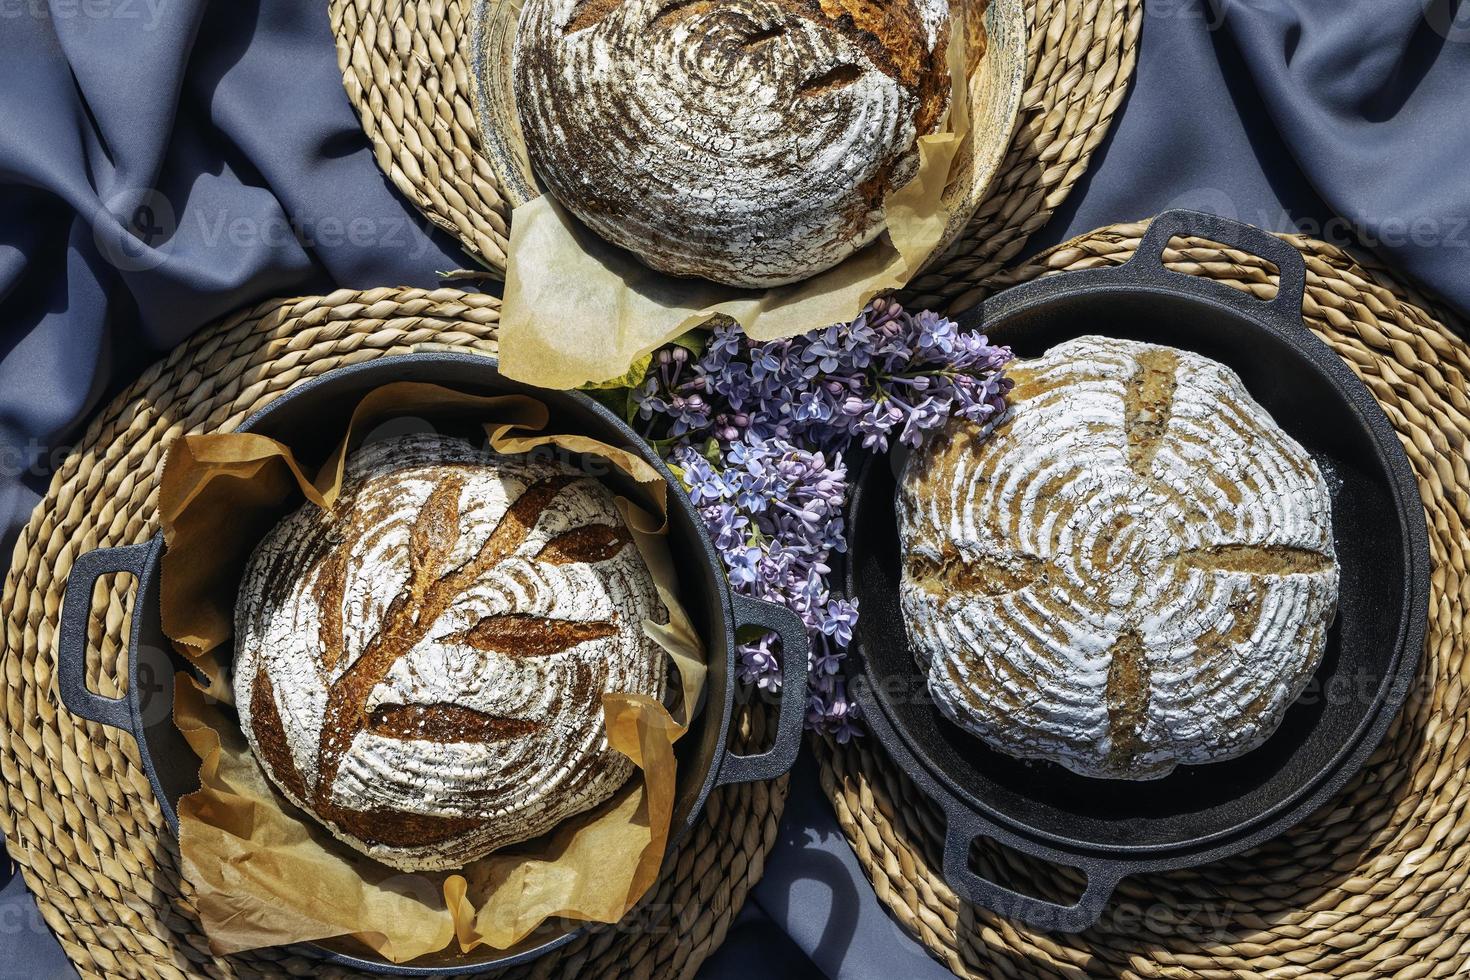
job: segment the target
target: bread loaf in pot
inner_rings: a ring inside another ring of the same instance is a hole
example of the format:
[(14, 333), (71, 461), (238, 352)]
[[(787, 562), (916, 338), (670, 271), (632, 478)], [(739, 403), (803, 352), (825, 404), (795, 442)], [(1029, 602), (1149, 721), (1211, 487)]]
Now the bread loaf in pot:
[(561, 462), (506, 457), (446, 435), (415, 434), (370, 443), (348, 459), (340, 497), (330, 512), (309, 503), (279, 522), (248, 562), (237, 605), (234, 689), (242, 727), (263, 770), (284, 795), (348, 844), (390, 866), (408, 871), (458, 868), (502, 846), (532, 838), (609, 798), (631, 775), (635, 766), (606, 742), (601, 701), (607, 691), (663, 697), (667, 681), (667, 656), (644, 632), (643, 623), (666, 616), (652, 578), (605, 484)]
[(917, 140), (939, 128), (950, 98), (948, 2), (939, 0), (527, 0), (521, 14), (514, 56), (515, 95), (529, 155), (542, 181), (560, 203), (596, 232), (661, 271), (744, 287), (766, 287), (796, 282), (831, 268), (874, 239), (885, 228), (884, 198), (914, 178), (918, 165)]
[(1049, 760), (1088, 777), (1158, 779), (1177, 767), (1232, 759), (1261, 745), (1277, 728), (1321, 661), (1339, 595), (1329, 486), (1312, 457), (1277, 425), (1229, 368), (1194, 353), (1119, 339), (1083, 336), (1011, 367), (1010, 411), (988, 438), (958, 422), (908, 460), (900, 484), (897, 516), (905, 555), (900, 597), (910, 641), (940, 712), (997, 749), (1017, 757)]

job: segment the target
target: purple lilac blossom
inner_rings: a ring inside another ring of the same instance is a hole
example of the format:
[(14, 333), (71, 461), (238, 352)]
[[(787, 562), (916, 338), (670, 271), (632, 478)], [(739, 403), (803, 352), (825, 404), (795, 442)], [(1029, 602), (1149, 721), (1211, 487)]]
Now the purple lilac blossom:
[[(672, 440), (668, 453), (710, 529), (737, 592), (788, 605), (804, 620), (812, 641), (807, 726), (845, 741), (856, 733), (856, 709), (847, 699), (842, 666), (859, 612), (854, 602), (832, 595), (827, 584), (832, 554), (846, 552), (843, 518), (847, 487), (843, 454), (856, 445), (869, 452), (886, 452), (894, 441), (912, 447), (954, 417), (986, 425), (1002, 416), (1011, 382), (1002, 374), (1012, 352), (930, 310), (911, 315), (895, 302), (878, 299), (850, 324), (834, 325), (793, 338), (764, 342), (750, 340), (732, 324), (716, 325), (701, 356), (675, 345), (657, 352), (645, 382), (632, 392), (647, 437)], [(769, 692), (780, 688), (781, 676), (774, 634), (740, 646), (740, 679)]]

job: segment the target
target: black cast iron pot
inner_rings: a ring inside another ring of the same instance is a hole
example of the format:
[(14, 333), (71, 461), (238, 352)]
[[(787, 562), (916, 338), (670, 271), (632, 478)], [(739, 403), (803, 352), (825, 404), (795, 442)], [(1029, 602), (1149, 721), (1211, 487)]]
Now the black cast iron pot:
[[(1174, 210), (1154, 220), (1133, 259), (1117, 267), (1060, 274), (1003, 291), (958, 320), (1028, 358), (1076, 336), (1098, 334), (1172, 345), (1212, 357), (1238, 371), (1253, 397), (1320, 463), (1333, 485), (1333, 530), (1341, 571), (1339, 614), (1313, 681), (1271, 738), (1252, 753), (1213, 765), (1182, 767), (1161, 780), (1130, 782), (1087, 778), (1050, 763), (1021, 761), (995, 751), (948, 721), (934, 708), (908, 643), (898, 599), (901, 557), (895, 519), (895, 475), (887, 460), (873, 461), (860, 475), (850, 514), (852, 551), (847, 568), (848, 589), (862, 608), (853, 652), (854, 695), (874, 736), (947, 818), (942, 874), (960, 898), (1045, 929), (1079, 932), (1097, 922), (1118, 882), (1125, 875), (1200, 865), (1246, 850), (1284, 832), (1329, 800), (1371, 755), (1411, 690), (1424, 644), (1429, 593), (1428, 541), (1421, 499), (1407, 457), (1381, 408), (1341, 359), (1308, 331), (1300, 315), (1306, 269), (1298, 251), (1259, 229), (1210, 215)], [(1200, 237), (1267, 258), (1280, 269), (1280, 293), (1267, 302), (1214, 281), (1167, 271), (1160, 257), (1175, 235)], [(978, 875), (970, 861), (972, 843), (982, 836), (1040, 860), (1084, 871), (1086, 889), (1073, 905), (1015, 892)]]
[[(288, 443), (302, 461), (319, 462), (331, 448), (327, 440), (340, 437), (356, 404), (371, 390), (394, 381), (429, 382), (476, 395), (530, 394), (549, 406), (554, 426), (635, 451), (668, 482), (669, 542), (687, 613), (706, 644), (709, 667), (703, 708), (677, 746), (678, 780), (669, 847), (673, 848), (695, 824), (710, 793), (716, 786), (772, 779), (790, 770), (799, 750), (806, 697), (807, 641), (802, 622), (787, 608), (733, 594), (699, 516), (680, 485), (657, 456), (622, 420), (582, 393), (537, 390), (500, 377), (491, 357), (452, 353), (423, 353), (388, 357), (336, 370), (281, 395), (238, 427)], [(191, 669), (163, 635), (159, 615), (159, 560), (164, 547), (161, 536), (135, 546), (97, 550), (78, 557), (67, 582), (58, 648), (59, 687), (64, 705), (75, 714), (131, 733), (137, 741), (141, 761), (167, 822), (177, 832), (177, 800), (198, 787), (199, 761), (172, 721), (174, 674)], [(736, 629), (753, 625), (778, 632), (785, 650), (780, 714), (773, 748), (760, 755), (738, 755), (727, 746), (736, 698)], [(99, 576), (126, 572), (138, 578), (130, 644), (128, 695), (117, 700), (89, 691), (84, 677), (91, 598)], [(530, 961), (571, 941), (588, 927), (554, 924), (509, 954), (482, 949), (466, 956), (445, 952), (401, 967), (366, 958), (362, 947), (342, 941), (296, 947), (324, 960), (365, 972), (418, 976), (452, 976)]]

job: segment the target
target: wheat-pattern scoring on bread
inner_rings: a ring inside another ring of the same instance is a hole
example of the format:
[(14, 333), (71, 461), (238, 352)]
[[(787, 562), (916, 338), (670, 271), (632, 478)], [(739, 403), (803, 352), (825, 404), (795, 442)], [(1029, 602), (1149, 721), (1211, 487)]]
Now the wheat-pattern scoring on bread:
[(530, 157), (553, 196), (599, 234), (664, 272), (742, 286), (765, 287), (798, 281), (831, 267), (876, 237), (884, 228), (883, 198), (918, 172), (917, 138), (937, 130), (948, 102), (949, 4), (939, 0), (526, 0), (518, 27), (514, 63), (516, 101)]
[(1014, 366), (1010, 413), (987, 439), (963, 424), (954, 424), (906, 463), (898, 503), (905, 558), (901, 601), (911, 641), (938, 706), (953, 721), (1010, 755), (1051, 760), (1087, 776), (1141, 779), (1162, 777), (1178, 765), (1231, 759), (1258, 746), (1275, 730), (1319, 663), (1336, 606), (1338, 573), (1331, 531), (1331, 494), (1313, 458), (1279, 428), (1227, 367), (1190, 352), (1121, 340), (1085, 336)]
[(372, 443), (350, 456), (340, 498), (330, 512), (309, 504), (285, 518), (262, 542), (248, 563), (237, 607), (234, 687), (241, 724), (262, 767), (281, 791), (342, 839), (384, 863), (407, 870), (457, 868), (497, 848), (533, 837), (610, 797), (633, 772), (633, 764), (607, 744), (600, 701), (604, 692), (628, 692), (663, 698), (667, 668), (663, 651), (644, 634), (643, 622), (665, 615), (654, 584), (606, 485), (562, 463), (506, 457), (442, 435), (410, 435)]

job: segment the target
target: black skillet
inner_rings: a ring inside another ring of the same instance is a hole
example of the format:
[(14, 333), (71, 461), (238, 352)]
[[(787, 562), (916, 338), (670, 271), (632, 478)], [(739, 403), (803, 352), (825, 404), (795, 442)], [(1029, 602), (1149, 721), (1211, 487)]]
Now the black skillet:
[[(998, 293), (958, 320), (1028, 358), (1078, 335), (1097, 334), (1168, 344), (1218, 359), (1239, 373), (1253, 397), (1332, 475), (1334, 536), (1341, 568), (1339, 615), (1315, 679), (1265, 745), (1239, 758), (1206, 766), (1182, 767), (1161, 780), (1134, 782), (1089, 779), (1047, 762), (1024, 762), (999, 753), (945, 720), (932, 705), (908, 644), (898, 601), (900, 554), (894, 514), (895, 477), (887, 460), (872, 461), (860, 474), (850, 513), (852, 546), (846, 585), (861, 605), (851, 669), (855, 697), (876, 740), (947, 816), (943, 876), (961, 898), (1041, 928), (1078, 932), (1097, 922), (1119, 880), (1126, 875), (1200, 865), (1246, 850), (1286, 831), (1326, 802), (1357, 772), (1382, 739), (1413, 684), (1425, 638), (1430, 568), (1424, 511), (1410, 464), (1386, 415), (1346, 364), (1306, 328), (1301, 315), (1306, 266), (1297, 250), (1261, 230), (1216, 216), (1173, 210), (1155, 218), (1134, 257), (1120, 266), (1045, 277)], [(1208, 279), (1167, 271), (1161, 254), (1174, 235), (1205, 238), (1270, 260), (1280, 271), (1279, 293), (1266, 301)], [(976, 874), (969, 859), (973, 843), (984, 836), (1037, 859), (1081, 869), (1086, 875), (1086, 890), (1072, 906), (1017, 893)]]

